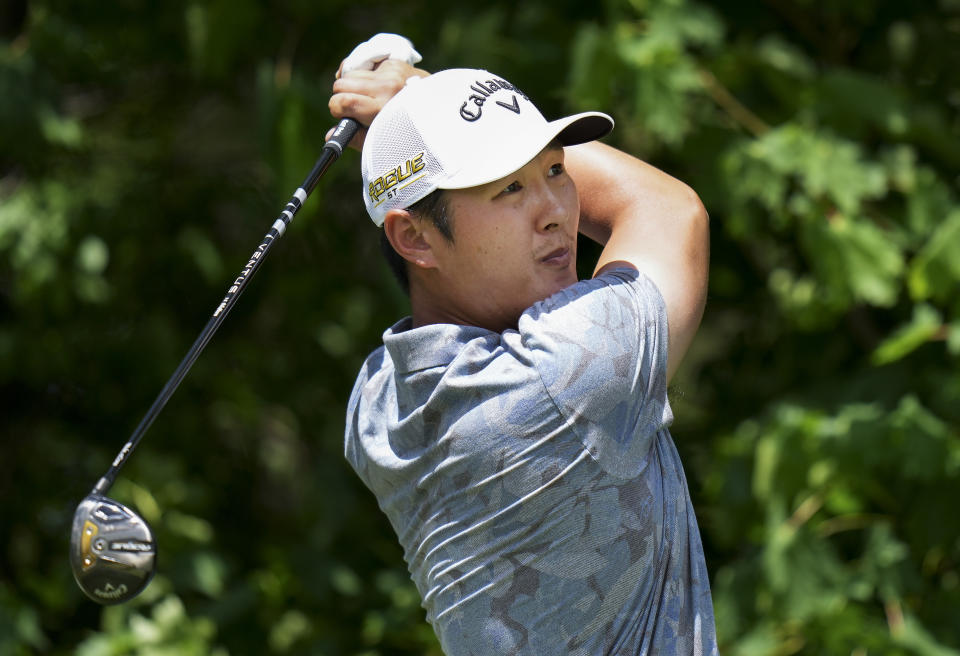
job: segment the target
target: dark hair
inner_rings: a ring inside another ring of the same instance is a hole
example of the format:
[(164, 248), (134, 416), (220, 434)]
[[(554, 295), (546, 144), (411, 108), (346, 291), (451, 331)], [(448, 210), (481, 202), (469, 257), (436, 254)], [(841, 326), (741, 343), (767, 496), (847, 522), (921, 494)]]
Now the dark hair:
[[(452, 227), (448, 213), (447, 199), (442, 189), (437, 189), (405, 209), (421, 220), (430, 220), (439, 233), (449, 242), (453, 244), (453, 236)], [(383, 229), (380, 236), (380, 242), (381, 250), (390, 268), (404, 292), (409, 295), (409, 278), (407, 270), (407, 261), (396, 252)]]

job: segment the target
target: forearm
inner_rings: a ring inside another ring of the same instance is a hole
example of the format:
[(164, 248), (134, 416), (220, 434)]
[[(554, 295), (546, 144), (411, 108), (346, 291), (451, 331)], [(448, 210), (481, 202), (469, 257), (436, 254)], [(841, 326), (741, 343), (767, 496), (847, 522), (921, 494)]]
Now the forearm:
[[(613, 231), (616, 227), (645, 230), (644, 223), (662, 238), (654, 236), (655, 241), (673, 240), (667, 232), (678, 217), (702, 211), (702, 205), (694, 191), (685, 183), (646, 163), (621, 151), (597, 142), (565, 148), (566, 167), (577, 185), (581, 208), (580, 232), (602, 245), (606, 245)], [(676, 229), (682, 230), (682, 226), (674, 225)]]
[(594, 272), (598, 272), (606, 266), (625, 263), (635, 267), (653, 280), (666, 301), (670, 333), (670, 350), (668, 362), (668, 376), (672, 376), (696, 332), (705, 305), (709, 254), (709, 225), (707, 213), (695, 192), (686, 184), (642, 161), (603, 144), (591, 143), (566, 149), (566, 166), (577, 187), (581, 205), (580, 232), (604, 246)]

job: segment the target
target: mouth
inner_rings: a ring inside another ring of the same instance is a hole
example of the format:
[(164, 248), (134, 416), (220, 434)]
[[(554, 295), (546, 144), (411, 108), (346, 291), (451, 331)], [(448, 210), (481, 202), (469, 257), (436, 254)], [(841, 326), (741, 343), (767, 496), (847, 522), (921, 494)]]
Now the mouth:
[(549, 266), (561, 268), (568, 266), (570, 264), (572, 255), (570, 249), (565, 247), (561, 247), (550, 252), (539, 260), (540, 262)]

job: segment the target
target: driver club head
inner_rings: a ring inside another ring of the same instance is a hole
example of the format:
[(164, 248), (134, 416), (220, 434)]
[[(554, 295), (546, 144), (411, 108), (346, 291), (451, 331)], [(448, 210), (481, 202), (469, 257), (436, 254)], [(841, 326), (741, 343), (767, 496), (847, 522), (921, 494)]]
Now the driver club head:
[(152, 578), (156, 565), (156, 551), (154, 538), (150, 527), (141, 517), (126, 506), (104, 496), (92, 493), (82, 500), (74, 513), (70, 546), (70, 561), (74, 576), (80, 588), (91, 599), (101, 604), (110, 605), (126, 602), (141, 592)]

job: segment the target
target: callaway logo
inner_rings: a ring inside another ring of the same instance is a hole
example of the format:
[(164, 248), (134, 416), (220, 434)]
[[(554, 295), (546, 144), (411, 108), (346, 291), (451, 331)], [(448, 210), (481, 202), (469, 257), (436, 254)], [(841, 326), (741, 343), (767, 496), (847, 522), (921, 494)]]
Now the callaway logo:
[[(484, 103), (498, 90), (504, 90), (513, 91), (524, 99), (529, 100), (527, 96), (515, 86), (502, 79), (495, 79), (484, 82), (477, 81), (468, 88), (473, 92), (460, 107), (460, 116), (465, 120), (471, 122), (478, 120), (482, 114)], [(521, 113), (517, 96), (512, 94), (510, 103), (496, 99), (495, 103), (517, 114)]]
[(105, 599), (116, 599), (121, 597), (127, 593), (127, 588), (126, 584), (120, 584), (120, 586), (116, 588), (108, 582), (103, 589), (94, 589), (94, 593), (99, 597)]
[(113, 551), (138, 552), (148, 552), (152, 551), (152, 545), (148, 543), (133, 541), (128, 541), (120, 542), (110, 542), (110, 549)]

